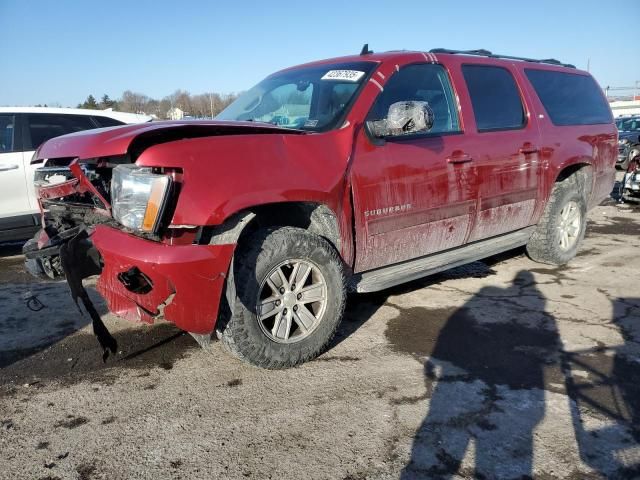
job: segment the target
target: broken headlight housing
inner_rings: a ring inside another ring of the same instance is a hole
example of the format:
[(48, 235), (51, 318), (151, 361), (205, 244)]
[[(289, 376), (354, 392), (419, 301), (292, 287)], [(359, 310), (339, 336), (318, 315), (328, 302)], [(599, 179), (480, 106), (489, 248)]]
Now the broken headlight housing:
[(139, 167), (135, 165), (118, 165), (113, 169), (111, 187), (111, 198), (113, 217), (125, 227), (144, 232), (151, 233), (156, 231), (160, 223), (169, 195), (171, 184), (171, 178), (167, 175), (153, 173), (150, 167)]

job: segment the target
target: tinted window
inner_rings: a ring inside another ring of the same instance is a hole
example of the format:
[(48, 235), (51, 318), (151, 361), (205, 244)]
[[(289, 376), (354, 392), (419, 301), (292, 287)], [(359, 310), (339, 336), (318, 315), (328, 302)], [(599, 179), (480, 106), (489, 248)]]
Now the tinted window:
[(416, 64), (405, 67), (391, 77), (378, 97), (369, 114), (368, 120), (380, 120), (386, 118), (391, 104), (402, 101), (427, 101), (434, 113), (434, 124), (429, 133), (446, 133), (459, 131), (459, 123), (457, 110), (448, 76), (443, 68), (439, 65)]
[(545, 108), (554, 125), (581, 125), (611, 123), (612, 119), (611, 111), (604, 98), (599, 87), (591, 76), (561, 72), (530, 69), (525, 69), (526, 74)]
[(112, 118), (99, 116), (94, 116), (93, 119), (97, 122), (100, 127), (105, 127), (120, 126), (126, 124), (123, 122), (119, 121)]
[(96, 128), (89, 116), (77, 115), (40, 114), (30, 114), (28, 117), (28, 124), (31, 141), (31, 149), (35, 149), (49, 139), (66, 134), (84, 130)]
[(12, 152), (14, 148), (15, 117), (11, 115), (0, 115), (0, 153)]
[(464, 65), (462, 69), (471, 99), (478, 131), (504, 130), (521, 128), (525, 123), (525, 115), (520, 96), (515, 80), (509, 71), (500, 67), (473, 65)]
[(633, 117), (630, 118), (617, 119), (615, 123), (618, 130), (623, 131), (640, 131), (640, 117)]

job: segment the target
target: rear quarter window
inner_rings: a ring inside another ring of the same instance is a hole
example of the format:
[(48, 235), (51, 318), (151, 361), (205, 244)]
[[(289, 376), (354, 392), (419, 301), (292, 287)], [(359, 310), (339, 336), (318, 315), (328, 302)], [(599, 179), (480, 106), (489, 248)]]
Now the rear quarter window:
[(579, 125), (606, 124), (613, 122), (612, 114), (599, 86), (591, 76), (571, 73), (533, 69), (525, 69), (525, 73), (541, 101), (553, 124), (558, 126)]
[(108, 127), (125, 125), (125, 123), (114, 119), (109, 117), (97, 116), (93, 116), (94, 121), (101, 127)]

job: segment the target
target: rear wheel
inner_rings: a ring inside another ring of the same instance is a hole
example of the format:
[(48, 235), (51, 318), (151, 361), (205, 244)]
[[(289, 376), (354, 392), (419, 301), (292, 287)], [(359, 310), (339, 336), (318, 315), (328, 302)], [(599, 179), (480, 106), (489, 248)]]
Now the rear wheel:
[(555, 184), (545, 210), (536, 230), (526, 245), (527, 253), (533, 260), (543, 263), (558, 265), (563, 265), (569, 262), (576, 255), (578, 247), (584, 236), (586, 227), (586, 200), (576, 173)]
[(322, 352), (333, 337), (342, 317), (346, 298), (344, 277), (340, 258), (332, 247), (325, 239), (298, 228), (282, 227), (259, 231), (240, 245), (234, 259), (234, 267), (227, 286), (227, 300), (231, 311), (228, 321), (222, 327), (219, 335), (223, 344), (230, 352), (251, 364), (265, 368), (284, 368), (294, 366), (314, 358)]

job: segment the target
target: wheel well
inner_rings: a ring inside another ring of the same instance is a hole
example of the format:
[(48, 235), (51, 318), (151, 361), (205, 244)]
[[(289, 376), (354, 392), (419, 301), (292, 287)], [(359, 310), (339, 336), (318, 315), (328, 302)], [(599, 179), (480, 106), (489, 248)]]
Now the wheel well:
[(234, 242), (239, 243), (250, 234), (261, 228), (279, 226), (288, 226), (301, 228), (318, 235), (330, 242), (339, 253), (341, 244), (337, 218), (333, 211), (325, 205), (311, 202), (284, 202), (256, 206), (232, 216), (221, 225), (213, 228), (209, 233), (207, 244)]
[(577, 164), (573, 164), (566, 167), (560, 171), (556, 179), (556, 183), (561, 182), (572, 176), (575, 178), (579, 188), (583, 191), (587, 200), (588, 200), (591, 194), (593, 186), (593, 166), (587, 163), (579, 163)]

